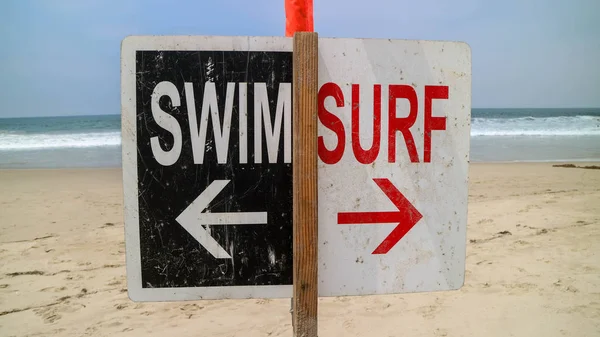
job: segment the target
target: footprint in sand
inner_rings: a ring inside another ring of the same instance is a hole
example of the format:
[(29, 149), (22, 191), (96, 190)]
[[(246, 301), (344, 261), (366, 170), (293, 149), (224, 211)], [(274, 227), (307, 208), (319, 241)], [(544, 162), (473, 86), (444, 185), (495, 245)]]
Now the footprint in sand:
[(61, 259), (63, 260), (56, 258), (54, 258), (51, 262), (50, 260), (50, 264), (55, 264), (68, 263), (72, 261), (73, 260), (67, 259)]
[(537, 231), (535, 235), (539, 235), (546, 234), (550, 232), (556, 232), (556, 229), (541, 229)]
[(197, 304), (186, 304), (180, 307), (181, 312), (182, 311), (188, 312), (192, 311), (191, 312), (200, 310), (204, 308), (204, 306), (200, 306)]
[(350, 301), (350, 298), (346, 297), (335, 297), (334, 300), (336, 302), (346, 302)]
[(116, 304), (115, 307), (117, 310), (122, 310), (128, 307), (129, 306), (125, 303), (119, 303), (121, 304)]
[(441, 307), (444, 301), (439, 298), (436, 298), (435, 303), (434, 305), (430, 305), (417, 308), (417, 311), (421, 314), (423, 318), (431, 319), (435, 318), (437, 314), (441, 312), (442, 308)]
[(119, 320), (119, 318), (107, 321), (101, 321), (87, 328), (86, 331), (89, 334), (93, 336), (96, 335), (95, 332), (100, 329), (101, 330), (107, 328), (111, 328), (118, 327), (124, 324)]
[(41, 289), (40, 288), (40, 292), (61, 292), (67, 290), (67, 288), (63, 286), (64, 287), (49, 287)]
[(543, 208), (538, 205), (527, 205), (526, 207), (518, 211), (518, 213), (523, 213), (531, 211), (533, 209), (539, 209)]
[(95, 333), (98, 329), (97, 325), (95, 325), (87, 327), (85, 331), (86, 331), (86, 333), (92, 336), (96, 334)]
[(572, 280), (567, 280), (566, 282), (560, 279), (552, 284), (554, 285), (554, 286), (565, 292), (577, 293), (579, 291), (576, 287), (572, 285)]
[(434, 336), (440, 336), (445, 337), (443, 336), (448, 336), (448, 331), (444, 329), (436, 328), (436, 330), (434, 332)]
[(116, 225), (113, 223), (108, 222), (103, 225), (99, 227), (101, 228), (104, 228), (113, 227)]
[(578, 221), (574, 224), (569, 227), (578, 227), (591, 225), (592, 223), (581, 220)]
[(58, 320), (61, 319), (61, 315), (57, 313), (57, 308), (53, 306), (49, 307), (34, 309), (34, 313), (43, 318), (44, 322), (47, 323), (53, 323)]
[(66, 280), (72, 281), (73, 280), (78, 281), (76, 280), (81, 280), (85, 277), (81, 275), (68, 275), (70, 276), (66, 276), (65, 279)]
[[(194, 314), (198, 311), (203, 309), (204, 307), (205, 306), (200, 306), (197, 304), (188, 304), (184, 305), (179, 308), (188, 319), (191, 319)], [(178, 316), (176, 315), (175, 315), (171, 318), (175, 318)]]
[(121, 285), (125, 283), (125, 278), (123, 277), (118, 278), (116, 277), (111, 280), (111, 281), (107, 283), (107, 286), (114, 286)]
[(349, 320), (345, 320), (343, 324), (344, 329), (349, 330), (353, 330), (355, 327), (355, 325), (352, 319), (347, 319)]
[(539, 287), (535, 284), (531, 283), (512, 283), (508, 284), (503, 284), (502, 286), (507, 289), (509, 294), (512, 295), (522, 294), (530, 292), (530, 291), (538, 288)]
[(576, 313), (588, 318), (593, 319), (597, 319), (600, 315), (599, 313), (598, 315), (598, 310), (597, 306), (595, 309), (597, 310), (591, 310), (589, 309), (594, 309), (593, 302), (587, 305), (577, 305), (564, 308), (559, 308), (556, 312), (563, 314), (571, 314)]
[(57, 300), (57, 302), (44, 307), (38, 308), (33, 310), (35, 314), (43, 318), (44, 322), (48, 323), (52, 323), (62, 318), (62, 314), (75, 312), (86, 306), (80, 304), (76, 304), (69, 301), (69, 296), (63, 297)]
[(390, 307), (392, 305), (389, 303), (385, 302), (383, 303), (375, 303), (372, 305), (368, 306), (365, 310), (365, 311), (370, 312), (374, 312), (379, 313), (384, 310)]
[(432, 319), (439, 313), (440, 309), (438, 306), (434, 305), (430, 305), (430, 306), (419, 307), (417, 310), (421, 315), (423, 318)]

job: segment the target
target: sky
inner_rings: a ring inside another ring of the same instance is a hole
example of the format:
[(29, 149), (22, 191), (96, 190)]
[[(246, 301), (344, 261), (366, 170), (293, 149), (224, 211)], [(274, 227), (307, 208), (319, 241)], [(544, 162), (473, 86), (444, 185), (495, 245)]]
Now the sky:
[[(470, 45), (472, 53), (472, 104), (475, 108), (600, 107), (600, 0), (507, 0), (499, 1), (467, 0), (361, 0), (314, 0), (315, 31), (322, 37), (413, 39), (463, 41)], [(285, 29), (284, 0), (228, 0), (210, 1), (192, 0), (3, 0), (0, 15), (0, 101), (0, 117), (115, 114), (120, 114), (120, 42), (128, 35), (222, 35), (283, 36)]]

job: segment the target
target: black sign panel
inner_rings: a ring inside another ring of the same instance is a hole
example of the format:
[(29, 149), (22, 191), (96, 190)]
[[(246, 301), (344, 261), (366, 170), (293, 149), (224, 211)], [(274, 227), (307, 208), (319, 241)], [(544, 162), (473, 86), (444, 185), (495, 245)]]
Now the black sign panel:
[(136, 108), (139, 221), (141, 272), (142, 288), (266, 285), (292, 285), (292, 217), (291, 112), (292, 52), (287, 52), (215, 51), (136, 51)]

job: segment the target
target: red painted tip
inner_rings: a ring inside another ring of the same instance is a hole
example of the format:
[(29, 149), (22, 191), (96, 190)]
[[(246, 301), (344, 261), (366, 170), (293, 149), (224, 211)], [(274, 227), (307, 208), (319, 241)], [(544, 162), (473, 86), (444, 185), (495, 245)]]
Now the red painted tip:
[(306, 31), (311, 32), (314, 30), (313, 7), (313, 0), (285, 0), (285, 9), (286, 19), (285, 36), (292, 37), (296, 31)]

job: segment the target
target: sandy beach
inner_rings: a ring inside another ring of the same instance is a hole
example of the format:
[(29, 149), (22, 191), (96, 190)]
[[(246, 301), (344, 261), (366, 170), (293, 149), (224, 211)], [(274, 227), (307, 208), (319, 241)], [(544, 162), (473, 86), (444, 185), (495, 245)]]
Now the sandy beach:
[[(465, 285), (458, 291), (447, 292), (319, 299), (319, 336), (524, 336), (600, 336), (600, 170), (556, 167), (549, 163), (521, 164), (472, 164), (470, 172), (467, 260)], [(126, 288), (122, 177), (120, 169), (83, 169), (79, 170), (0, 170), (0, 336), (292, 336), (289, 300), (234, 300), (169, 303), (133, 303), (127, 296)]]

